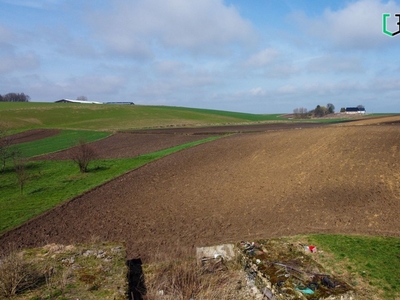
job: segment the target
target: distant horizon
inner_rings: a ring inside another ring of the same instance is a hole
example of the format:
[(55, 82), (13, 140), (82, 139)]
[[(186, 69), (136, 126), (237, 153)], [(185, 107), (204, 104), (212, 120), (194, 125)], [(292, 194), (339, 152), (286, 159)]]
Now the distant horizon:
[[(238, 111), (226, 109), (219, 109), (199, 107), (185, 106), (174, 105), (160, 104), (152, 104), (134, 103), (134, 105), (141, 106), (149, 106), (172, 107), (182, 108), (195, 109), (199, 109), (219, 111), (233, 112), (237, 113), (252, 114), (266, 115), (273, 114), (277, 114), (288, 115), (293, 114), (293, 111), (283, 112), (282, 111), (278, 112), (258, 113), (254, 113), (242, 111)], [(369, 111), (367, 107), (365, 108), (367, 116), (369, 114), (400, 114), (400, 112), (384, 112), (386, 111), (378, 112), (373, 112)], [(56, 103), (57, 100), (53, 101), (33, 101), (31, 100), (28, 102), (33, 103), (40, 103), (47, 104)], [(131, 101), (109, 101), (105, 102), (101, 102), (101, 104), (106, 104), (107, 102), (111, 103), (126, 102), (124, 103), (133, 102)], [(335, 113), (340, 113), (340, 111), (341, 107), (337, 109), (335, 106)], [(99, 102), (101, 101), (97, 101), (88, 99), (87, 101), (90, 102)], [(59, 100), (63, 99), (68, 100), (78, 100), (76, 99), (61, 98)], [(357, 107), (357, 105), (353, 106), (344, 106), (344, 108), (355, 107)], [(315, 109), (315, 106), (313, 109), (307, 110), (309, 111)]]

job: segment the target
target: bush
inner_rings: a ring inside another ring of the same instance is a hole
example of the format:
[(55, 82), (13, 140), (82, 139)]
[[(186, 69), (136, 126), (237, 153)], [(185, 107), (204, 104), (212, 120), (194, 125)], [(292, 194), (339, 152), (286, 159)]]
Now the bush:
[(70, 149), (70, 157), (79, 167), (81, 173), (83, 173), (87, 172), (87, 169), (90, 162), (96, 158), (96, 152), (94, 148), (88, 144), (87, 143), (87, 142), (83, 140), (79, 140), (78, 144), (77, 146)]
[(0, 297), (10, 298), (11, 297), (35, 286), (42, 281), (43, 281), (43, 277), (34, 265), (27, 263), (24, 259), (21, 253), (12, 252), (11, 254), (0, 259)]

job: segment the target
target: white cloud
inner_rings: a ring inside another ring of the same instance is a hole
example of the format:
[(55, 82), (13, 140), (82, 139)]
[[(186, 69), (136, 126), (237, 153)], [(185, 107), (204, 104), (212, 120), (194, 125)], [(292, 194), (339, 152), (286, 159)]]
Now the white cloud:
[(287, 79), (294, 76), (299, 74), (302, 70), (300, 68), (294, 65), (289, 61), (284, 61), (286, 62), (277, 63), (272, 66), (266, 70), (265, 71), (264, 76), (269, 78), (282, 79)]
[(251, 56), (245, 63), (246, 66), (255, 67), (260, 67), (265, 66), (272, 62), (274, 59), (278, 57), (279, 53), (276, 49), (272, 48), (267, 48)]
[(38, 68), (40, 64), (40, 61), (36, 54), (31, 53), (21, 54), (16, 54), (12, 53), (3, 55), (0, 52), (0, 73), (10, 73), (15, 71), (26, 70), (30, 70)]
[(99, 75), (91, 75), (87, 76), (74, 77), (70, 78), (65, 84), (69, 89), (76, 91), (81, 91), (80, 94), (94, 94), (98, 95), (105, 94), (117, 94), (121, 88), (126, 84), (126, 79), (117, 76)]
[(165, 61), (159, 61), (154, 64), (155, 68), (156, 71), (160, 74), (168, 76), (173, 76), (180, 75), (183, 73), (186, 66), (181, 62), (179, 61), (167, 60), (163, 60)]
[(193, 94), (198, 93), (203, 89), (212, 85), (214, 85), (217, 80), (214, 75), (207, 71), (199, 69), (200, 70), (190, 70), (180, 67), (178, 70), (174, 69), (164, 70), (155, 76), (158, 79), (146, 83), (139, 88), (138, 92), (139, 94), (147, 97), (152, 95), (159, 96), (163, 95), (166, 97), (174, 97), (173, 94), (178, 95), (183, 93), (187, 96), (193, 97)]
[(94, 45), (89, 42), (83, 37), (73, 36), (68, 28), (64, 25), (47, 28), (40, 28), (40, 35), (42, 36), (41, 40), (46, 41), (46, 45), (50, 45), (58, 52), (64, 55), (80, 57), (87, 58), (97, 58), (99, 55), (99, 51), (95, 49)]
[(109, 48), (122, 54), (142, 57), (151, 57), (155, 48), (188, 50), (193, 54), (221, 54), (229, 50), (229, 46), (235, 43), (246, 43), (253, 40), (255, 36), (252, 25), (241, 17), (238, 11), (232, 6), (225, 6), (222, 0), (206, 0), (198, 1), (176, 0), (144, 0), (130, 1), (116, 0), (112, 9), (108, 11), (91, 14), (90, 21), (96, 32), (96, 36), (104, 41)]
[(354, 57), (344, 57), (327, 54), (316, 58), (311, 59), (308, 63), (306, 67), (308, 71), (320, 73), (336, 72), (345, 73), (354, 73), (363, 71), (362, 64), (360, 58)]
[(293, 94), (299, 91), (299, 89), (295, 86), (291, 84), (290, 84), (277, 88), (277, 90), (276, 90), (278, 94)]
[(258, 88), (254, 88), (250, 90), (250, 95), (255, 96), (263, 96), (267, 93), (260, 87), (256, 87)]
[(349, 2), (347, 6), (341, 10), (333, 11), (330, 9), (325, 10), (322, 16), (318, 18), (308, 18), (302, 13), (298, 13), (292, 16), (296, 19), (301, 28), (307, 33), (317, 37), (331, 42), (338, 47), (347, 49), (351, 48), (358, 49), (378, 48), (390, 43), (394, 43), (393, 39), (387, 36), (382, 33), (382, 13), (395, 13), (400, 11), (400, 7), (396, 2), (391, 0), (385, 3), (379, 0), (360, 0), (355, 2)]

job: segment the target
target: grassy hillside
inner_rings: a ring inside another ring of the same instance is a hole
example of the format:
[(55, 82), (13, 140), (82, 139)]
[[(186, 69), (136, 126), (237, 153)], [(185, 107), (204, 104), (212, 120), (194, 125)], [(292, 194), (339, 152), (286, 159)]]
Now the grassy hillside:
[(14, 103), (0, 102), (0, 126), (6, 126), (14, 131), (21, 131), (38, 128), (80, 129), (91, 130), (109, 130), (133, 129), (154, 127), (177, 126), (195, 126), (211, 124), (242, 123), (244, 122), (284, 120), (278, 114), (268, 115), (251, 114), (212, 110), (184, 108), (180, 107), (125, 105), (66, 104), (62, 103)]

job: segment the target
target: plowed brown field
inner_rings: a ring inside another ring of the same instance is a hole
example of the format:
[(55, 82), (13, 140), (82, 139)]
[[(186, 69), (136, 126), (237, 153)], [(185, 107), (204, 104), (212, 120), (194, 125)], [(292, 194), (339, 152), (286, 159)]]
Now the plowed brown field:
[(60, 243), (85, 242), (94, 237), (104, 240), (125, 241), (129, 258), (140, 256), (144, 261), (153, 261), (161, 251), (173, 255), (182, 249), (234, 241), (290, 235), (316, 233), (335, 233), (400, 236), (400, 125), (395, 123), (388, 125), (350, 126), (352, 125), (236, 134), (174, 154), (135, 170), (54, 209), (14, 230), (6, 233), (0, 237), (0, 247), (12, 242), (19, 247), (37, 246), (52, 242)]

